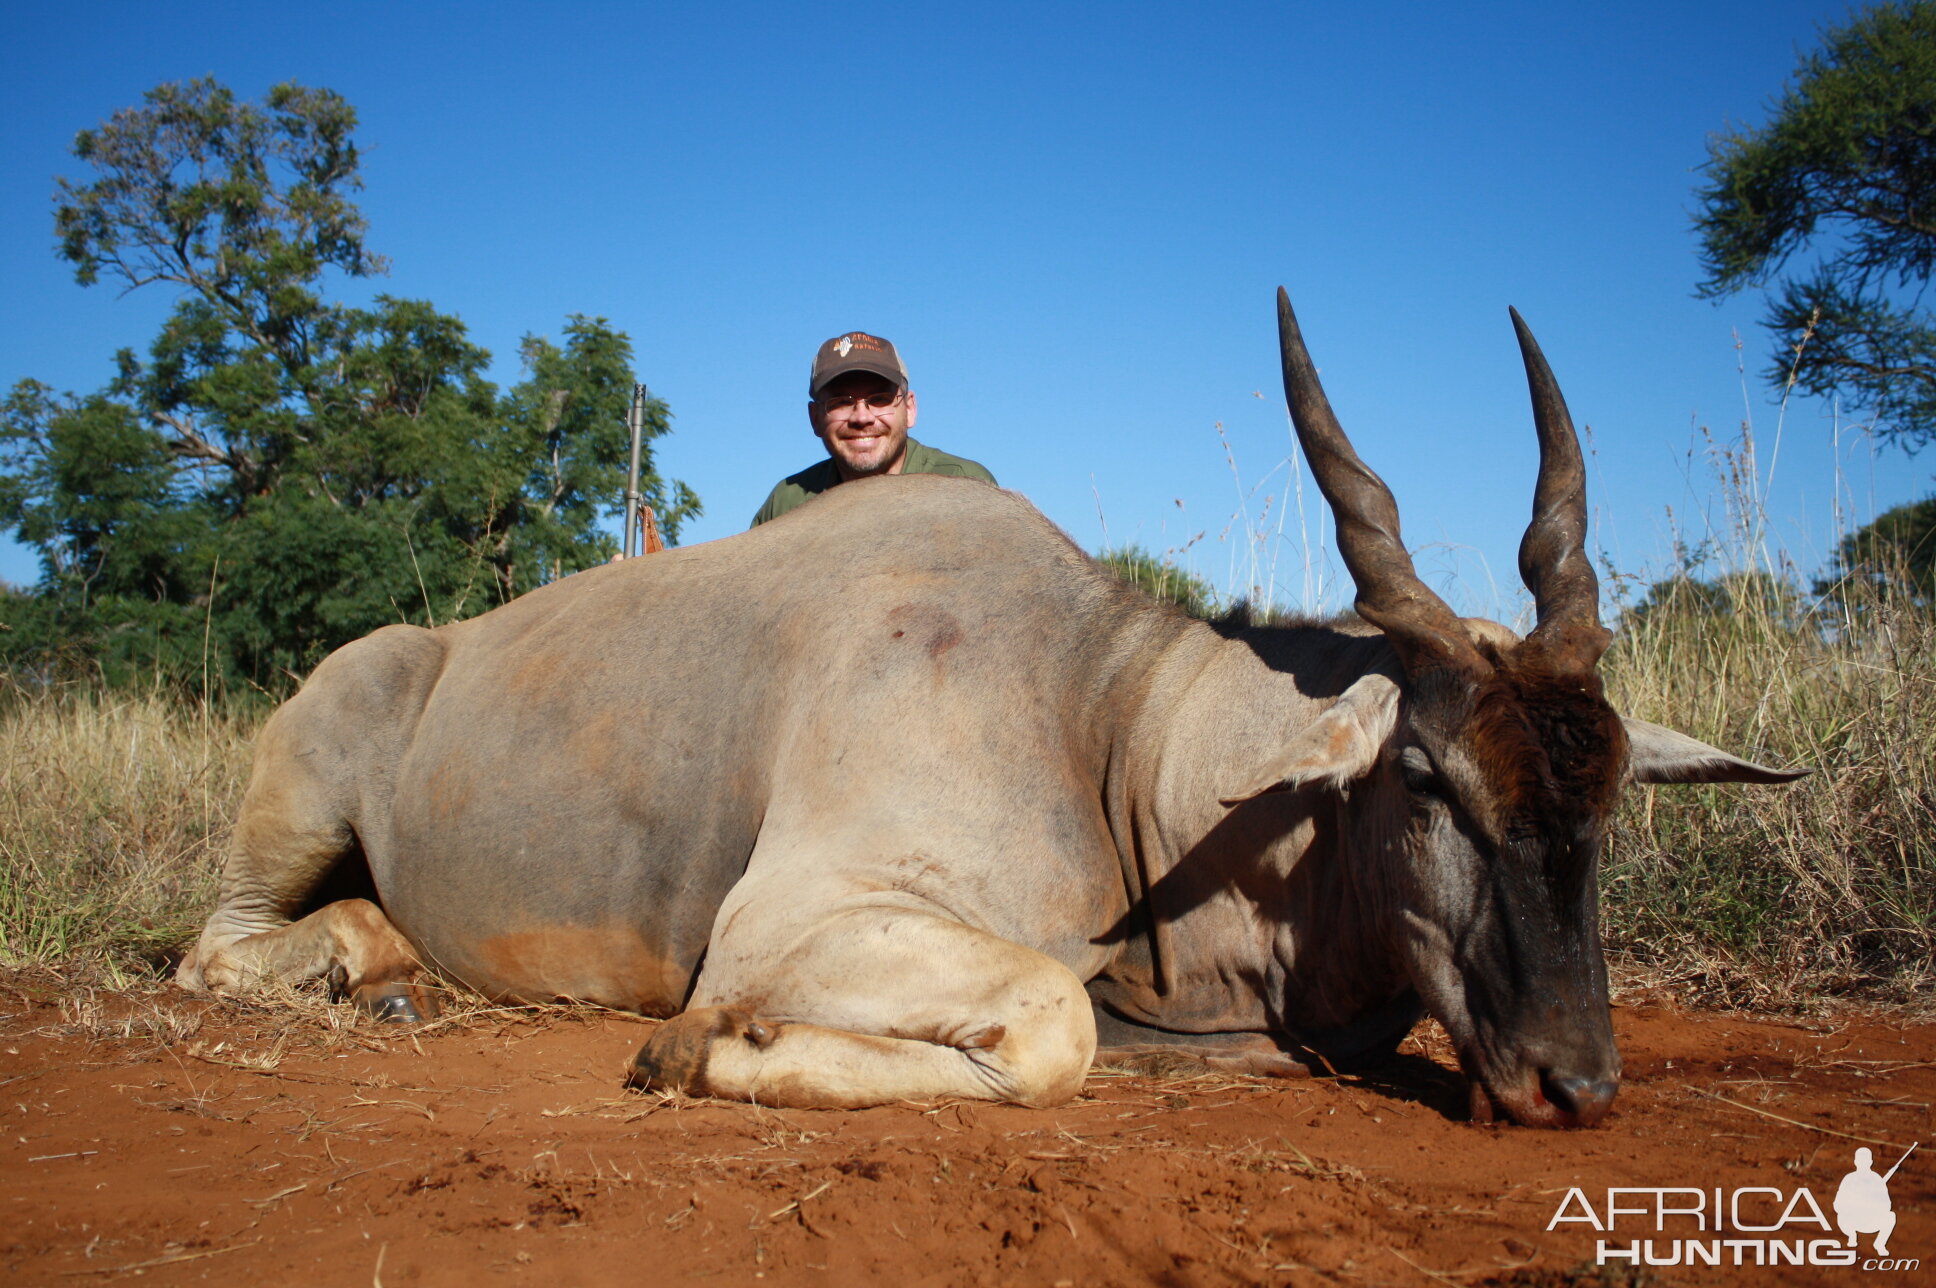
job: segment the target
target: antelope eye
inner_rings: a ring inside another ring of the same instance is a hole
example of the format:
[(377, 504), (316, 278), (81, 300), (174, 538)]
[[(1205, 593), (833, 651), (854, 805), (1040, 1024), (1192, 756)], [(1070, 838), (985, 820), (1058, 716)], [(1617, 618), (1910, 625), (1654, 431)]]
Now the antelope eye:
[(1440, 781), (1429, 759), (1422, 750), (1416, 747), (1407, 747), (1399, 755), (1399, 766), (1406, 789), (1414, 795), (1437, 798), (1442, 795)]

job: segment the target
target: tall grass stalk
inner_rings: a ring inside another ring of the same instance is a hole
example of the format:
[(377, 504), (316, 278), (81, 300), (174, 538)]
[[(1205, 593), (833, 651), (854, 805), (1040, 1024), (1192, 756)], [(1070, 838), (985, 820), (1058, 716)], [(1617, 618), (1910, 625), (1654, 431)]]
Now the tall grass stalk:
[(164, 696), (71, 689), (8, 693), (0, 704), (0, 966), (98, 961), (115, 973), (137, 968), (190, 941), (212, 902), (220, 856), (246, 776), (249, 746), (261, 716), (226, 715)]

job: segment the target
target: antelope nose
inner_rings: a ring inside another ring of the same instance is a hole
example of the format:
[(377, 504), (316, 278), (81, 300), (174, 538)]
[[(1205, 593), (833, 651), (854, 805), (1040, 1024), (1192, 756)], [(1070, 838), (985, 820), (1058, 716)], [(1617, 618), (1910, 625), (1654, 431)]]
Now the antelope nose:
[(1596, 1080), (1573, 1076), (1556, 1076), (1549, 1074), (1542, 1076), (1543, 1089), (1549, 1102), (1572, 1117), (1580, 1126), (1591, 1126), (1600, 1121), (1610, 1109), (1618, 1091), (1618, 1081), (1604, 1079)]

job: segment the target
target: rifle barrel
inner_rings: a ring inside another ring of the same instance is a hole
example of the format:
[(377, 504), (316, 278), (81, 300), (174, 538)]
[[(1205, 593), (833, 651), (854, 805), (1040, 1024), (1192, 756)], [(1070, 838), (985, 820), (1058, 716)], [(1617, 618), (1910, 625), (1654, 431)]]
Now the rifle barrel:
[(640, 500), (638, 489), (641, 454), (643, 413), (648, 388), (642, 383), (635, 383), (627, 420), (630, 437), (630, 461), (625, 496), (625, 510), (621, 552), (626, 558), (644, 551), (634, 549)]

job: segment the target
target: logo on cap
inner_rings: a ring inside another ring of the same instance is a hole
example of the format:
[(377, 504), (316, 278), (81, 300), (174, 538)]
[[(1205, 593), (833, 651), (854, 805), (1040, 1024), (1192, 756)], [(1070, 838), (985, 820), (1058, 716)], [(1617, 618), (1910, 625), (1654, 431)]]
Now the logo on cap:
[(835, 347), (835, 351), (841, 358), (845, 358), (854, 348), (852, 336), (842, 336)]

